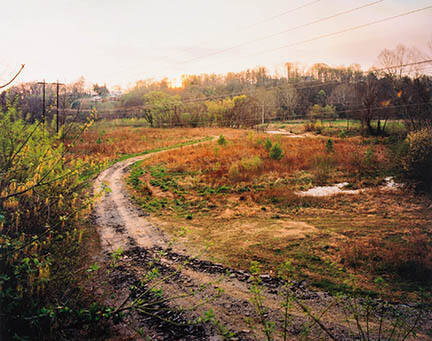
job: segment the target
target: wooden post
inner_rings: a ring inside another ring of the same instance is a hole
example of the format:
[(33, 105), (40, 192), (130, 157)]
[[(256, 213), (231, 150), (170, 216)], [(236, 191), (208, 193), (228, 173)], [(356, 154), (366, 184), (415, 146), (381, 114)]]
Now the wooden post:
[(45, 79), (43, 82), (39, 82), (36, 84), (41, 84), (43, 86), (42, 89), (42, 119), (43, 125), (45, 128), (46, 113), (46, 109), (45, 92), (46, 84)]

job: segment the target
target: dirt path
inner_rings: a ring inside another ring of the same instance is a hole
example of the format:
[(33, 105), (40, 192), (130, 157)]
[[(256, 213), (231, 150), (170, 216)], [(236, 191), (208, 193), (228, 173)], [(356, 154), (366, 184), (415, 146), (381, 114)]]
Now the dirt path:
[(131, 204), (126, 191), (123, 177), (129, 166), (140, 160), (147, 158), (156, 154), (149, 154), (147, 155), (134, 157), (117, 163), (100, 174), (94, 185), (94, 193), (104, 192), (100, 202), (97, 203), (95, 211), (96, 220), (104, 251), (113, 252), (120, 248), (126, 250), (132, 246), (137, 245), (141, 247), (150, 248), (155, 246), (164, 247), (166, 244), (165, 239), (158, 229), (150, 224), (141, 211)]
[[(150, 223), (143, 212), (130, 202), (124, 182), (124, 176), (130, 166), (136, 162), (155, 155), (149, 154), (144, 156), (139, 156), (117, 163), (100, 174), (94, 185), (94, 193), (105, 192), (95, 207), (95, 219), (100, 237), (103, 250), (107, 253), (111, 253), (121, 248), (124, 252), (125, 256), (116, 274), (115, 285), (126, 293), (126, 285), (132, 284), (148, 270), (147, 264), (155, 260), (159, 251), (167, 247), (168, 241), (161, 231)], [(234, 331), (240, 340), (259, 339), (263, 336), (260, 332), (253, 333), (250, 327), (245, 321), (245, 317), (253, 317), (254, 309), (250, 302), (249, 281), (250, 275), (244, 272), (226, 268), (219, 264), (199, 260), (169, 249), (158, 265), (162, 273), (167, 274), (171, 273), (181, 264), (187, 263), (175, 277), (175, 281), (171, 280), (162, 284), (165, 295), (174, 296), (199, 288), (203, 284), (214, 283), (204, 290), (191, 297), (176, 300), (175, 305), (192, 306), (202, 300), (217, 296), (212, 302), (200, 308), (190, 316), (184, 318), (196, 317), (211, 308), (215, 314), (228, 329)], [(271, 287), (265, 298), (266, 304), (270, 309), (269, 313), (274, 317), (279, 314), (279, 306), (276, 288), (280, 285), (271, 282), (270, 278), (263, 276), (263, 280)], [(218, 333), (214, 327), (206, 326), (199, 332), (195, 339), (215, 339)], [(167, 331), (163, 332), (156, 330), (151, 337), (162, 339), (172, 339)], [(228, 270), (229, 274), (222, 282), (220, 276), (225, 276)], [(184, 339), (194, 339), (193, 335), (189, 335)]]
[[(255, 329), (246, 321), (250, 319), (256, 321), (258, 317), (250, 299), (251, 276), (248, 272), (229, 269), (221, 265), (191, 257), (179, 249), (173, 250), (169, 245), (168, 239), (157, 227), (152, 225), (141, 210), (131, 203), (124, 182), (124, 176), (130, 166), (137, 161), (151, 157), (156, 154), (146, 154), (117, 163), (99, 175), (94, 185), (94, 190), (96, 194), (104, 188), (109, 188), (97, 204), (95, 210), (95, 220), (97, 224), (103, 250), (108, 255), (121, 247), (124, 251), (124, 256), (111, 276), (111, 283), (119, 294), (118, 303), (128, 294), (128, 286), (136, 284), (149, 269), (149, 264), (153, 262), (164, 276), (172, 276), (161, 284), (164, 295), (172, 297), (186, 294), (193, 290), (199, 291), (194, 295), (178, 299), (164, 306), (162, 319), (168, 319), (183, 323), (199, 316), (212, 309), (215, 315), (226, 328), (234, 333), (234, 340), (262, 340), (264, 337), (261, 326), (255, 321)], [(177, 326), (164, 322), (159, 319), (135, 314), (130, 317), (128, 323), (136, 328), (144, 326), (146, 330), (145, 334), (153, 340), (222, 340), (220, 330), (208, 323), (195, 326)], [(283, 283), (264, 274), (261, 278), (264, 285), (263, 302), (267, 310), (267, 319), (277, 322), (278, 333), (275, 333), (275, 339), (279, 339), (282, 315), (280, 290)], [(330, 295), (310, 291), (304, 283), (296, 283), (297, 295), (306, 300), (309, 307), (316, 311), (320, 311), (330, 303), (331, 299)], [(290, 311), (292, 320), (289, 326), (290, 339), (297, 340), (301, 329), (307, 321), (303, 314), (297, 310)], [(347, 332), (344, 327), (332, 322), (338, 320), (339, 311), (333, 310), (327, 324), (342, 339), (347, 339)], [(177, 312), (174, 307), (188, 307), (200, 304), (211, 297), (211, 301), (190, 312)], [(123, 333), (124, 338), (136, 338), (131, 331), (127, 336)], [(163, 256), (159, 256), (161, 250), (165, 250)], [(208, 286), (202, 288), (203, 283)]]

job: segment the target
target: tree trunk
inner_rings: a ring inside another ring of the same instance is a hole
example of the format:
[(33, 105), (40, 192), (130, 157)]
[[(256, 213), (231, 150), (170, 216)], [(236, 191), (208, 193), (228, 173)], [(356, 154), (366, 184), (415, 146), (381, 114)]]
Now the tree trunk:
[(385, 130), (387, 122), (388, 122), (388, 119), (385, 119), (384, 122), (382, 130), (383, 136), (385, 134)]

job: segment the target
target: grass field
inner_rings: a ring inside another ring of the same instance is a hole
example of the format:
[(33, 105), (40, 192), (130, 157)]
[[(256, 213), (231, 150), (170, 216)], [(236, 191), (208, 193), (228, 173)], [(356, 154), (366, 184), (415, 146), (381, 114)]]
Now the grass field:
[[(432, 228), (432, 213), (426, 208), (431, 202), (425, 197), (415, 195), (408, 190), (404, 192), (381, 190), (379, 186), (384, 177), (393, 174), (387, 148), (384, 144), (366, 144), (362, 138), (334, 139), (330, 148), (327, 138), (296, 138), (280, 137), (271, 139), (272, 144), (280, 144), (284, 154), (280, 160), (272, 159), (266, 145), (267, 136), (244, 131), (226, 137), (226, 144), (216, 142), (167, 152), (136, 165), (127, 176), (133, 198), (147, 211), (151, 213), (152, 219), (168, 233), (205, 257), (234, 267), (247, 269), (252, 261), (259, 261), (270, 274), (276, 274), (279, 264), (292, 258), (298, 278), (309, 280), (313, 285), (330, 291), (347, 289), (346, 281), (353, 274), (362, 289), (373, 292), (378, 289), (373, 280), (379, 276), (385, 278), (396, 295), (429, 286), (431, 282), (432, 258), (431, 236)], [(363, 193), (352, 195), (345, 194), (323, 198), (297, 196), (296, 191), (305, 190), (317, 185), (331, 184), (347, 181), (350, 188), (371, 188)]]
[(204, 128), (188, 128), (166, 129), (147, 128), (142, 126), (144, 124), (141, 120), (128, 119), (124, 120), (103, 121), (99, 121), (81, 136), (70, 149), (71, 153), (74, 157), (87, 158), (99, 161), (108, 161), (117, 159), (130, 154), (138, 154), (150, 150), (162, 148), (189, 141), (201, 139), (205, 137), (216, 136), (223, 134), (227, 136), (236, 136), (240, 133), (234, 129)]
[[(336, 136), (340, 137), (347, 136), (355, 136), (360, 135), (362, 131), (361, 122), (358, 120), (343, 119), (329, 120), (318, 120), (314, 122), (307, 120), (291, 120), (280, 122), (272, 122), (267, 125), (267, 130), (284, 130), (289, 132), (298, 134), (308, 130), (313, 131), (326, 136)], [(388, 135), (400, 135), (405, 133), (406, 129), (402, 120), (390, 120), (386, 122), (385, 133)], [(375, 129), (377, 125), (377, 121), (372, 121), (371, 126)]]
[[(365, 290), (376, 290), (373, 279), (383, 275), (398, 291), (414, 291), (419, 287), (430, 285), (429, 273), (432, 268), (431, 247), (431, 213), (426, 208), (430, 200), (407, 191), (403, 193), (378, 190), (384, 178), (392, 174), (392, 160), (385, 139), (372, 139), (357, 137), (331, 137), (331, 147), (326, 136), (293, 138), (260, 134), (250, 131), (232, 129), (200, 128), (156, 129), (143, 127), (143, 121), (129, 120), (99, 121), (84, 134), (72, 149), (74, 157), (110, 162), (130, 156), (221, 135), (225, 137), (226, 143), (211, 142), (207, 144), (170, 151), (151, 158), (133, 168), (128, 178), (133, 196), (144, 209), (152, 214), (152, 219), (173, 237), (177, 237), (190, 248), (213, 260), (244, 269), (249, 267), (251, 261), (259, 260), (270, 273), (276, 274), (278, 265), (288, 259), (294, 259), (298, 277), (310, 280), (316, 286), (332, 290), (346, 288), (345, 280), (354, 273)], [(373, 188), (357, 195), (341, 195), (321, 198), (297, 196), (296, 192), (307, 190), (315, 186), (347, 182), (350, 189)], [(305, 122), (294, 121), (268, 127), (303, 134)], [(284, 152), (280, 160), (271, 158), (266, 143), (267, 138), (273, 146), (276, 142)], [(337, 130), (345, 126), (346, 119), (321, 123)], [(399, 123), (393, 122), (397, 129)]]

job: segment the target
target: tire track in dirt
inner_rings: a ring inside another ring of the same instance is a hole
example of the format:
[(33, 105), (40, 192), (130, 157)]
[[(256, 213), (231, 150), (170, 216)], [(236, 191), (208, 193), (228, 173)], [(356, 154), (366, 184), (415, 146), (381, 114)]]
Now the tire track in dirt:
[(100, 174), (94, 184), (94, 192), (96, 195), (102, 191), (102, 197), (96, 205), (95, 210), (96, 222), (99, 227), (98, 231), (100, 235), (103, 249), (108, 252), (113, 252), (120, 248), (126, 250), (131, 246), (138, 245), (142, 247), (149, 248), (156, 246), (165, 247), (166, 241), (162, 233), (149, 222), (141, 211), (131, 204), (127, 193), (123, 179), (125, 173), (131, 165), (138, 161), (151, 157), (155, 153), (135, 157), (117, 163)]
[[(124, 175), (135, 162), (154, 156), (157, 153), (153, 153), (128, 159), (115, 164), (101, 173), (96, 180), (94, 186), (95, 196), (102, 191), (102, 196), (96, 204), (95, 209), (95, 221), (97, 225), (103, 250), (107, 255), (121, 248), (126, 256), (121, 263), (121, 268), (127, 278), (132, 277), (136, 280), (148, 271), (147, 265), (159, 256), (160, 250), (165, 250), (168, 245), (168, 240), (158, 228), (154, 226), (146, 219), (146, 215), (130, 201), (124, 181)], [(202, 314), (211, 308), (219, 319), (231, 330), (235, 331), (239, 339), (244, 340), (257, 339), (250, 332), (243, 318), (254, 314), (254, 308), (249, 301), (249, 288), (248, 281), (250, 275), (223, 267), (222, 265), (196, 259), (184, 254), (175, 253), (169, 247), (158, 266), (165, 275), (177, 271), (179, 264), (185, 267), (175, 276), (175, 280), (166, 281), (162, 285), (165, 295), (174, 296), (200, 288), (202, 284), (217, 283), (209, 286), (204, 290), (193, 296), (176, 301), (175, 306), (190, 306), (208, 298), (217, 296), (211, 303), (200, 309), (190, 317), (195, 318)], [(207, 336), (211, 339), (215, 333), (214, 328), (206, 326)], [(268, 306), (273, 306), (274, 314), (277, 314), (276, 303), (273, 299), (268, 301)], [(219, 280), (228, 270), (231, 274), (223, 281)], [(224, 294), (218, 294), (221, 288)]]
[[(261, 340), (265, 338), (259, 325), (256, 331), (252, 329), (245, 319), (257, 319), (255, 308), (250, 301), (251, 296), (250, 292), (251, 276), (248, 272), (231, 269), (218, 264), (198, 259), (171, 249), (168, 238), (155, 226), (151, 224), (142, 211), (132, 203), (127, 193), (124, 177), (130, 166), (136, 162), (157, 155), (153, 153), (132, 158), (115, 164), (100, 174), (94, 185), (94, 193), (104, 192), (102, 197), (97, 203), (95, 209), (95, 218), (103, 250), (107, 255), (122, 247), (125, 256), (114, 274), (117, 289), (123, 293), (123, 297), (119, 297), (119, 302), (123, 300), (129, 285), (137, 282), (149, 269), (148, 264), (153, 262), (163, 275), (175, 275), (161, 284), (164, 294), (170, 297), (178, 296), (200, 288), (207, 283), (206, 288), (194, 295), (176, 300), (168, 305), (173, 312), (176, 308), (193, 306), (211, 297), (211, 301), (193, 312), (174, 315), (175, 319), (183, 321), (192, 320), (212, 309), (222, 324), (235, 333), (235, 340)], [(221, 340), (215, 328), (210, 325), (202, 325), (198, 328), (185, 327), (181, 329), (144, 316), (135, 316), (135, 321), (127, 321), (136, 326), (146, 326), (153, 340)], [(283, 316), (280, 308), (282, 300), (279, 294), (283, 283), (279, 280), (262, 274), (263, 292), (263, 302), (267, 309), (267, 319), (276, 322), (280, 327)], [(308, 289), (303, 282), (295, 284), (296, 296), (308, 301), (308, 306), (318, 312), (331, 303), (332, 298), (325, 293), (316, 293)], [(308, 319), (298, 310), (291, 310), (290, 314), (292, 319), (289, 329), (290, 335), (288, 339), (297, 340), (301, 329)], [(342, 320), (341, 311), (332, 311), (332, 320), (327, 322), (333, 332), (342, 339), (349, 339), (347, 330), (334, 321)], [(320, 331), (316, 328), (312, 328), (312, 334)], [(160, 257), (162, 249), (164, 255)]]

